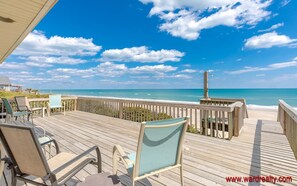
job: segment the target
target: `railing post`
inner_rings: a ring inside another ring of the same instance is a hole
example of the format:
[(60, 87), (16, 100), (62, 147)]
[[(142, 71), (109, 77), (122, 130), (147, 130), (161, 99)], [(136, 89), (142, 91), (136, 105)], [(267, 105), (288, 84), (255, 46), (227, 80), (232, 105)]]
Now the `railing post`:
[(234, 114), (232, 120), (233, 118), (234, 124), (233, 122), (234, 126), (234, 136), (238, 137), (239, 135), (239, 110), (241, 110), (237, 107), (235, 107), (234, 110)]
[(230, 141), (233, 136), (233, 127), (234, 129), (233, 124), (233, 112), (228, 112), (228, 138)]
[(122, 119), (123, 119), (123, 102), (119, 102), (119, 118)]
[(208, 92), (208, 71), (205, 71), (204, 74), (204, 97), (205, 99), (209, 99)]
[(287, 115), (284, 109), (283, 110), (283, 134), (286, 135), (286, 124), (287, 122), (286, 123), (287, 118), (286, 117)]
[(77, 98), (75, 99), (74, 100), (74, 111), (78, 110), (77, 109), (77, 100), (79, 98)]

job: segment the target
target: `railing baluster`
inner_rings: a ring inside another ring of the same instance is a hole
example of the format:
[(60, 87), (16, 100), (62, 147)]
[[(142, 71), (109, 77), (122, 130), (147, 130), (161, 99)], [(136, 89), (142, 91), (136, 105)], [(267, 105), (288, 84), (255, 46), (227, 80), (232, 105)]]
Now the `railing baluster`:
[(223, 136), (222, 134), (224, 140), (225, 138), (225, 112), (223, 112), (222, 115), (223, 115), (222, 120), (222, 126)]
[(218, 124), (218, 119), (219, 119), (218, 115), (218, 111), (215, 111), (215, 121), (216, 131), (216, 135), (217, 139), (219, 136), (218, 133), (219, 135)]

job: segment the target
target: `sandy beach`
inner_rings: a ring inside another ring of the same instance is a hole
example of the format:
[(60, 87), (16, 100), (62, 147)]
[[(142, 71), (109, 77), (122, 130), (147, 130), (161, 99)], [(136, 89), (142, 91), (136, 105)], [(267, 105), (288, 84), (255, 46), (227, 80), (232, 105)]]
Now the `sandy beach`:
[(248, 120), (264, 120), (277, 121), (277, 117), (278, 111), (275, 109), (268, 109), (252, 108), (248, 108), (248, 112), (249, 118), (245, 119)]

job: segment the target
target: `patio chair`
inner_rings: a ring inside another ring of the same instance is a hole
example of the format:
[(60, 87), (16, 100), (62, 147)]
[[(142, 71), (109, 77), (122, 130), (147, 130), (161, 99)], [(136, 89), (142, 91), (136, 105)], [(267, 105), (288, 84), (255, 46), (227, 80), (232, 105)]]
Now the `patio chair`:
[(17, 111), (27, 111), (31, 113), (27, 116), (29, 117), (30, 115), (32, 118), (32, 122), (33, 120), (33, 112), (37, 111), (41, 111), (42, 117), (44, 116), (44, 108), (42, 107), (31, 108), (31, 106), (30, 106), (28, 98), (25, 96), (18, 96), (14, 97), (15, 99), (15, 100), (17, 107)]
[[(95, 146), (79, 155), (76, 155), (71, 153), (61, 152), (50, 159), (46, 160), (42, 152), (40, 144), (33, 129), (34, 128), (12, 125), (8, 125), (0, 124), (0, 137), (11, 162), (9, 166), (12, 171), (12, 186), (16, 186), (18, 180), (35, 185), (39, 185), (48, 186), (48, 185), (57, 186), (63, 185), (79, 171), (89, 164), (96, 164), (98, 169), (99, 174), (101, 171), (101, 157), (99, 148)], [(97, 154), (97, 160), (86, 156), (86, 155), (96, 150)]]
[(149, 176), (158, 174), (162, 172), (170, 170), (174, 168), (180, 168), (180, 173), (181, 185), (184, 185), (183, 178), (182, 156), (183, 144), (183, 140), (187, 129), (188, 121), (188, 117), (181, 118), (171, 119), (157, 121), (145, 122), (141, 124), (139, 137), (138, 142), (137, 151), (129, 154), (125, 154), (121, 146), (117, 145), (113, 148), (113, 174), (117, 174), (117, 167), (118, 161), (122, 161), (126, 169), (132, 180), (132, 185), (134, 186), (136, 181), (145, 178)]
[(14, 112), (11, 105), (8, 100), (9, 99), (3, 98), (1, 98), (4, 105), (6, 109), (6, 117), (5, 121), (7, 122), (11, 120), (11, 118), (14, 118), (14, 116), (17, 121), (17, 118), (22, 116), (25, 117), (23, 116), (28, 115), (28, 122), (29, 120), (29, 114), (32, 112), (26, 111), (18, 111)]
[[(8, 182), (5, 171), (4, 170), (8, 168), (7, 166), (10, 162), (10, 161), (5, 152), (5, 150), (1, 142), (0, 143), (0, 185), (5, 183), (6, 186), (9, 186), (10, 184)], [(55, 140), (54, 139), (50, 139), (45, 137), (42, 137), (38, 139), (38, 140), (43, 148), (45, 146), (47, 145), (49, 148), (49, 153), (51, 150), (52, 143), (54, 143), (56, 147), (56, 154), (59, 153), (59, 149)], [(1, 182), (2, 179), (2, 184)]]
[(62, 106), (61, 95), (49, 95), (49, 99), (47, 113), (49, 117), (50, 115), (50, 113), (51, 109), (55, 109), (58, 108), (63, 109), (64, 113), (65, 116), (65, 108), (63, 104)]

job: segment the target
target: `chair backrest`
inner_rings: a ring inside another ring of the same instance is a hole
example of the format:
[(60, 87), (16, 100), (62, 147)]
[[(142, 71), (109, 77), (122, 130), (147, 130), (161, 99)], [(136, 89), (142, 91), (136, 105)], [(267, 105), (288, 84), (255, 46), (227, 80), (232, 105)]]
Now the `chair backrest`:
[(0, 137), (8, 155), (17, 171), (18, 174), (26, 174), (40, 177), (44, 177), (50, 173), (50, 170), (41, 149), (40, 145), (36, 136), (33, 128), (26, 127), (13, 125), (8, 125), (0, 124)]
[(26, 96), (16, 96), (15, 99), (15, 101), (17, 105), (17, 109), (20, 111), (27, 111), (29, 110), (30, 112), (31, 108), (29, 102)]
[(11, 114), (12, 116), (13, 112), (12, 107), (7, 98), (1, 98), (4, 105), (6, 109), (6, 113), (9, 114)]
[(181, 163), (180, 160), (181, 160), (182, 146), (183, 140), (187, 127), (187, 117), (182, 117), (184, 118), (169, 119), (157, 121), (145, 122), (141, 124), (140, 134), (138, 143), (138, 147), (136, 155), (136, 161), (133, 174), (136, 176), (140, 176), (155, 171), (160, 170), (169, 166), (173, 166)]
[(61, 101), (61, 95), (49, 95), (49, 101), (50, 107), (58, 107), (62, 106)]

